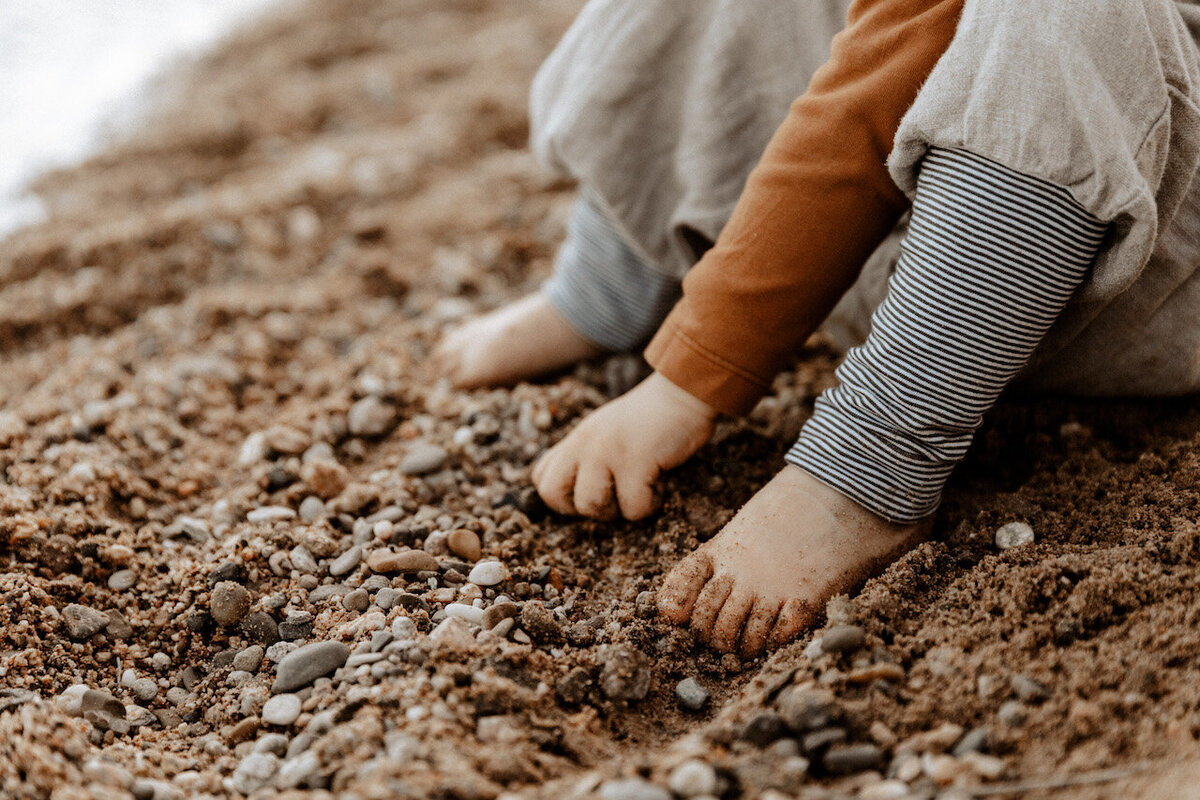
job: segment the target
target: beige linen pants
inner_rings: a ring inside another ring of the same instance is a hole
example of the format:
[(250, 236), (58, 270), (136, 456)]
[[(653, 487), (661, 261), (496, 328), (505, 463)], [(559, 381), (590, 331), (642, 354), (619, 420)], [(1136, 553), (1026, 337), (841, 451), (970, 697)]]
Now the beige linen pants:
[[(924, 153), (932, 146), (963, 149), (1067, 188), (1086, 210), (1112, 225), (1092, 273), (1047, 336), (1019, 380), (1029, 388), (1092, 395), (1162, 395), (1200, 391), (1200, 182), (1194, 180), (1200, 161), (1200, 4), (1174, 0), (967, 0), (955, 37), (902, 121), (888, 165), (892, 178), (911, 198)], [(531, 90), (532, 146), (541, 160), (589, 187), (633, 249), (668, 274), (681, 276), (719, 233), (770, 136), (828, 54), (830, 40), (843, 24), (849, 0), (591, 0), (540, 71)], [(865, 339), (871, 313), (884, 297), (903, 233), (903, 223), (864, 266), (862, 276), (830, 316), (825, 329), (845, 348)]]

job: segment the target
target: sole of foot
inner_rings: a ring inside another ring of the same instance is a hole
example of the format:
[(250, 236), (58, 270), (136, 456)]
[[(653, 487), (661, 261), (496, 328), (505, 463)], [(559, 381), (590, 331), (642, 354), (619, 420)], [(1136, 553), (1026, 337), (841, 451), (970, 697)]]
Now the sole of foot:
[(579, 362), (600, 356), (604, 351), (581, 337), (562, 317), (542, 294), (533, 294), (466, 323), (445, 335), (433, 354), (433, 367), (456, 387), (464, 389), (505, 385), (555, 372)]
[(668, 575), (659, 594), (659, 611), (676, 624), (688, 623), (702, 641), (723, 652), (739, 651), (748, 658), (786, 643), (815, 623), (829, 598), (856, 587), (924, 539), (928, 532), (928, 523), (894, 526), (798, 468), (789, 464), (751, 499), (718, 535), (681, 561)]

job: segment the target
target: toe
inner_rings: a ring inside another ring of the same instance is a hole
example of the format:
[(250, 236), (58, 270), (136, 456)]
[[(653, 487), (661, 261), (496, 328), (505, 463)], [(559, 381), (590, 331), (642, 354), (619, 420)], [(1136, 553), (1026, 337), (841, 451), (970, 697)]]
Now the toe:
[(734, 588), (724, 603), (712, 629), (711, 642), (714, 648), (722, 652), (731, 652), (735, 650), (744, 629), (747, 617), (754, 604), (754, 596), (738, 588)]
[(692, 610), (691, 619), (691, 627), (703, 641), (710, 641), (713, 627), (723, 606), (733, 587), (733, 579), (727, 575), (720, 575), (708, 581), (700, 592)]
[(690, 618), (692, 610), (702, 589), (712, 575), (712, 564), (704, 552), (694, 552), (673, 568), (666, 578), (658, 595), (658, 609), (665, 617), (676, 624), (682, 624)]
[(581, 465), (575, 478), (573, 498), (574, 507), (579, 514), (593, 519), (608, 520), (615, 516), (616, 510), (613, 494), (613, 476), (606, 465), (593, 461)]
[(798, 599), (791, 599), (784, 604), (768, 639), (768, 647), (779, 647), (789, 642), (801, 632), (813, 624), (817, 615), (811, 606)]
[(780, 606), (778, 602), (759, 599), (754, 605), (749, 614), (741, 640), (741, 651), (743, 656), (749, 658), (761, 654), (765, 649), (780, 612)]
[(657, 507), (657, 497), (655, 489), (656, 475), (635, 474), (629, 469), (619, 470), (614, 474), (617, 498), (622, 516), (630, 520), (638, 520), (649, 516)]
[(547, 463), (535, 485), (544, 502), (553, 510), (561, 514), (571, 515), (576, 513), (572, 500), (578, 465), (576, 460), (552, 453), (548, 454)]

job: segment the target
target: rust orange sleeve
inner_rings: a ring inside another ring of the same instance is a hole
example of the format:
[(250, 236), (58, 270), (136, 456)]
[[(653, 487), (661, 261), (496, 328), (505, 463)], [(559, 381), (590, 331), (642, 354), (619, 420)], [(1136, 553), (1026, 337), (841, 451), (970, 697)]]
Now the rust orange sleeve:
[(730, 220), (714, 245), (684, 279), (683, 295), (645, 351), (648, 362), (668, 379), (721, 412), (737, 416), (750, 410), (856, 279), (864, 263), (906, 210), (909, 202), (891, 180), (885, 164), (902, 117), (914, 101), (921, 86), (954, 36), (964, 0), (857, 0), (850, 9), (846, 28), (834, 38), (830, 60), (815, 74), (806, 92), (796, 100), (750, 176)]

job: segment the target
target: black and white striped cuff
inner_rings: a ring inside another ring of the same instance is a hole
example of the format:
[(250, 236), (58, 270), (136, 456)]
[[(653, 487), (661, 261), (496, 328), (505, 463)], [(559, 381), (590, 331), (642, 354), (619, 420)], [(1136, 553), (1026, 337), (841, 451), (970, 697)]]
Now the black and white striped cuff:
[(1014, 171), (963, 150), (932, 148), (922, 162), (910, 226), (886, 298), (874, 314), (866, 343), (850, 351), (836, 373), (839, 385), (823, 394), (787, 459), (890, 522), (913, 522), (931, 514), (939, 504), (945, 480), (965, 454), (984, 414), (1026, 362), (1085, 276), (1100, 248), (1107, 226), (1084, 209), (1065, 188)]
[(662, 273), (632, 250), (594, 202), (584, 195), (577, 202), (568, 226), (567, 237), (557, 255), (553, 275), (541, 288), (553, 306), (581, 336), (605, 350), (623, 352), (634, 350), (648, 341), (681, 296), (681, 281)]

